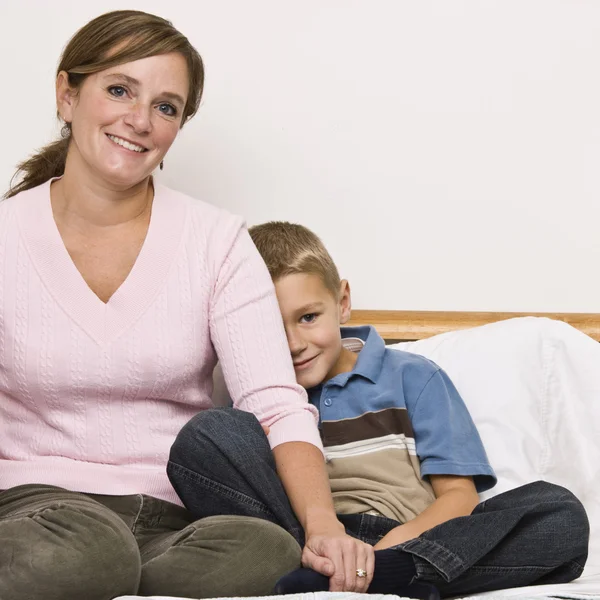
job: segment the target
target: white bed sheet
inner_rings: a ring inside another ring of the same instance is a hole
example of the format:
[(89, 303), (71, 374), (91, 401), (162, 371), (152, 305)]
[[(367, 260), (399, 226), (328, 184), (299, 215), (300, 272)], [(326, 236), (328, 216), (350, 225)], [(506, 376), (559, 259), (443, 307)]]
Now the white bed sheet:
[[(562, 599), (585, 600), (600, 600), (600, 571), (594, 574), (585, 575), (576, 581), (566, 584), (524, 587), (502, 590), (464, 597), (464, 600), (503, 600), (507, 599), (520, 600), (532, 599), (539, 600)], [(244, 600), (406, 600), (406, 599), (391, 595), (319, 592), (311, 593), (256, 597), (249, 597)], [(189, 599), (159, 596), (144, 597), (148, 600), (187, 600)], [(136, 600), (142, 598), (138, 596), (124, 596), (115, 600)], [(235, 600), (232, 598), (223, 598), (217, 600)]]
[[(566, 584), (532, 586), (520, 588), (514, 588), (479, 594), (475, 596), (468, 596), (469, 600), (474, 600), (479, 597), (483, 600), (492, 600), (496, 598), (510, 598), (523, 600), (526, 598), (535, 598), (539, 600), (541, 598), (576, 598), (600, 600), (600, 570), (590, 574), (585, 574), (580, 578), (570, 583)], [(588, 567), (587, 571), (592, 570)]]

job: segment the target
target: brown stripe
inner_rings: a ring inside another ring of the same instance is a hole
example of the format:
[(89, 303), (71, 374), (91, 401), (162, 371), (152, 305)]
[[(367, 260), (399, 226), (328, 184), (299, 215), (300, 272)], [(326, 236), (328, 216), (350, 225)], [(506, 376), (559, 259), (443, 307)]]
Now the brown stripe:
[(414, 434), (406, 408), (390, 408), (375, 412), (370, 412), (355, 418), (332, 421), (326, 421), (322, 423), (322, 436), (324, 446), (331, 446), (372, 439), (392, 434), (403, 434), (407, 437), (414, 438)]

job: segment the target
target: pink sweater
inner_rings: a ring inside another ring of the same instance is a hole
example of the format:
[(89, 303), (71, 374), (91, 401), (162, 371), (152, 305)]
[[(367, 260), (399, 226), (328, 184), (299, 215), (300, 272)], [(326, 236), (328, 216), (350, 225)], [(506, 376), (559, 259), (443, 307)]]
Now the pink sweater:
[(53, 219), (48, 182), (0, 203), (0, 490), (27, 483), (47, 483), (83, 492), (119, 495), (142, 493), (179, 503), (165, 472), (169, 449), (181, 427), (200, 410), (211, 407), (212, 373), (218, 356), (235, 407), (255, 413), (261, 422), (271, 426), (269, 439), (272, 447), (287, 441), (305, 441), (321, 448), (314, 409), (307, 401), (304, 390), (297, 385), (271, 279), (240, 218), (157, 184), (149, 232), (129, 277), (105, 305), (88, 287), (70, 258)]

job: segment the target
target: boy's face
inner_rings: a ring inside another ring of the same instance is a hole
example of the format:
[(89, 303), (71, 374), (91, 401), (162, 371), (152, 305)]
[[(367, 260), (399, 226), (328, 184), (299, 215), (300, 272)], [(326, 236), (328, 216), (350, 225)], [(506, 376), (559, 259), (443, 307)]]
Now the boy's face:
[(292, 274), (280, 278), (275, 283), (276, 292), (294, 365), (297, 381), (305, 388), (311, 388), (340, 373), (352, 370), (356, 361), (356, 354), (342, 348), (341, 338), (339, 326), (347, 321), (350, 315), (350, 293), (347, 281), (342, 281), (339, 300), (328, 290), (319, 276), (312, 274)]

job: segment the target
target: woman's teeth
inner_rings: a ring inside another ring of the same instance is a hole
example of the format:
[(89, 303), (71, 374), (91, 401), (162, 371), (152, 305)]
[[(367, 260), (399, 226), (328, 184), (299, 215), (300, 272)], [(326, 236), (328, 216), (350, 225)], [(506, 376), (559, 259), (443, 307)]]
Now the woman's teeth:
[(140, 153), (146, 151), (146, 149), (140, 146), (131, 143), (127, 141), (112, 135), (107, 135), (107, 137), (117, 144), (127, 149)]

